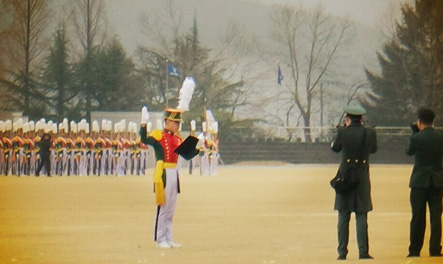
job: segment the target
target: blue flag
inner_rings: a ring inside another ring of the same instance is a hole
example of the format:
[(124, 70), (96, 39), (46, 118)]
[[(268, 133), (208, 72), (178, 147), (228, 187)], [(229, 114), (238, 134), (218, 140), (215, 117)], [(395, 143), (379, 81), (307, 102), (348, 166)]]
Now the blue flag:
[(280, 65), (278, 65), (278, 80), (277, 80), (279, 85), (281, 85), (282, 79), (283, 81), (283, 76), (281, 72)]
[(179, 77), (180, 75), (180, 73), (178, 69), (173, 64), (169, 63), (168, 64), (168, 74), (174, 76)]

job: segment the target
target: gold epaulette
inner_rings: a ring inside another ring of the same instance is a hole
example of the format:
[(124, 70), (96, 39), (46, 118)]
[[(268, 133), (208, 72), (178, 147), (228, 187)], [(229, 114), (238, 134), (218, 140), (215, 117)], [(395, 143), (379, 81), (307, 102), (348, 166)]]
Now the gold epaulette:
[(153, 130), (150, 135), (152, 137), (157, 141), (160, 141), (162, 139), (163, 135), (162, 131), (160, 130)]

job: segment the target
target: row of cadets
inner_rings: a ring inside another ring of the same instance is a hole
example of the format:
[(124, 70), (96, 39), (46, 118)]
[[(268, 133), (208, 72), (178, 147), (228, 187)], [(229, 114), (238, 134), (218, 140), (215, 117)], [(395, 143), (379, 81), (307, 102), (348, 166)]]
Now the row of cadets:
[(0, 174), (5, 175), (13, 174), (19, 176), (33, 174), (37, 163), (38, 141), (39, 137), (33, 130), (37, 131), (40, 127), (41, 122), (34, 123), (33, 121), (25, 122), (21, 118), (12, 124), (12, 120), (0, 121)]
[(126, 121), (122, 120), (116, 124), (114, 134), (112, 134), (112, 122), (108, 120), (102, 120), (102, 127), (101, 131), (97, 121), (93, 121), (91, 134), (89, 131), (89, 123), (84, 119), (77, 123), (73, 121), (69, 122), (66, 118), (59, 124), (41, 119), (35, 123), (32, 121), (24, 123), (22, 118), (12, 124), (12, 120), (0, 121), (0, 175), (35, 175), (35, 171), (40, 162), (40, 145), (41, 137), (45, 132), (51, 136), (50, 161), (51, 165), (49, 174), (44, 167), (41, 174), (56, 175), (77, 175), (81, 176), (92, 175), (121, 175), (132, 174), (143, 175), (147, 167), (148, 150), (146, 145), (142, 144), (137, 136), (138, 129), (136, 124), (131, 122), (126, 133)]

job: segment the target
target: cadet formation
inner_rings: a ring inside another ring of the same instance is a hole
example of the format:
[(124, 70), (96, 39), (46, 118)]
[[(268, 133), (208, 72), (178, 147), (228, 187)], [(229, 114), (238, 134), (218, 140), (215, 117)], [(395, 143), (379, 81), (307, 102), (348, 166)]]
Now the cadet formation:
[[(128, 122), (124, 119), (114, 124), (109, 120), (103, 119), (100, 124), (96, 119), (90, 125), (84, 118), (79, 122), (69, 121), (65, 118), (60, 124), (42, 119), (35, 121), (24, 122), (21, 118), (14, 122), (10, 120), (0, 120), (0, 175), (9, 176), (38, 176), (42, 175), (53, 176), (89, 176), (93, 175), (100, 176), (114, 175), (118, 176), (133, 175), (144, 175), (148, 167), (149, 147), (141, 142), (137, 124), (133, 122)], [(209, 166), (214, 163), (204, 159), (218, 156), (214, 142), (215, 135), (206, 131), (200, 136), (203, 140), (199, 145), (200, 154), (193, 161), (193, 167), (199, 166), (204, 175), (216, 175), (216, 165), (212, 165), (212, 170)], [(46, 135), (50, 137), (49, 159), (49, 172), (44, 165), (39, 174), (37, 170), (42, 161), (43, 150), (41, 150), (42, 138)], [(163, 125), (159, 123), (157, 127)]]

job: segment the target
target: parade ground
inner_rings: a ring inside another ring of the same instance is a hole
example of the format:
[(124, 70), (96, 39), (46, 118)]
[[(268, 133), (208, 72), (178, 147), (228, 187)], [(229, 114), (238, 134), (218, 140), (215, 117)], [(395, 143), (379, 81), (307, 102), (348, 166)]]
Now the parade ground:
[[(0, 263), (62, 264), (66, 263), (111, 264), (115, 263), (130, 264), (144, 263), (161, 264), (228, 264), (337, 263), (337, 240), (336, 235), (337, 213), (333, 210), (334, 192), (329, 185), (329, 180), (335, 175), (338, 165), (299, 165), (267, 163), (252, 163), (219, 167), (217, 176), (200, 176), (196, 171), (192, 176), (183, 168), (180, 179), (181, 188), (174, 220), (174, 239), (184, 246), (178, 249), (159, 249), (152, 239), (156, 208), (152, 191), (152, 169), (143, 176), (130, 176), (80, 177), (74, 176), (32, 177), (0, 176)], [(431, 258), (428, 251), (429, 229), (427, 232), (421, 258), (406, 258), (409, 241), (409, 227), (410, 215), (408, 183), (412, 165), (371, 165), (372, 193), (374, 209), (368, 216), (370, 253), (375, 260), (358, 260), (354, 215), (351, 219), (349, 253), (347, 263), (395, 263), (401, 264), (424, 263), (443, 263), (443, 258)]]

